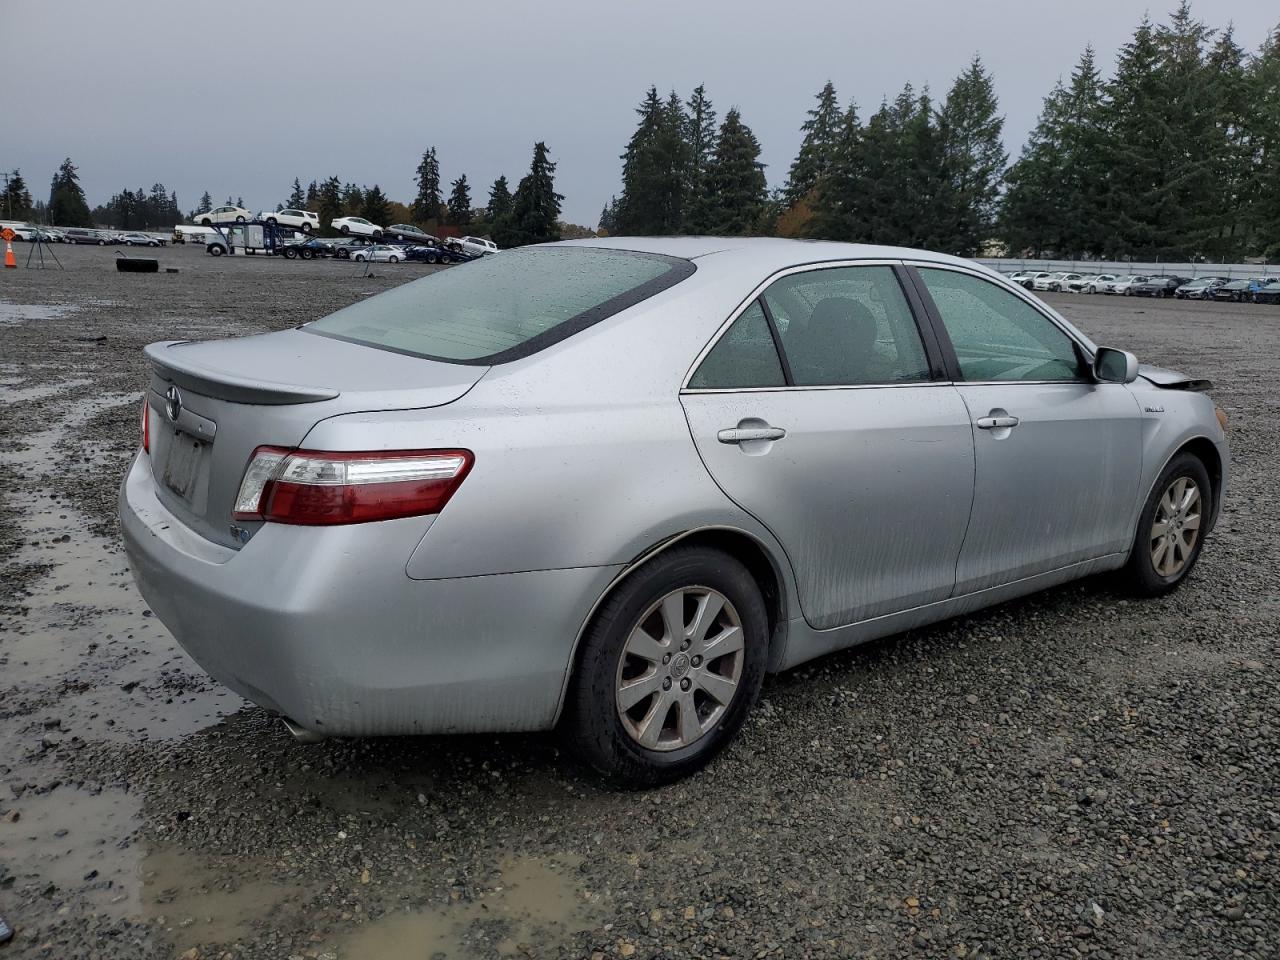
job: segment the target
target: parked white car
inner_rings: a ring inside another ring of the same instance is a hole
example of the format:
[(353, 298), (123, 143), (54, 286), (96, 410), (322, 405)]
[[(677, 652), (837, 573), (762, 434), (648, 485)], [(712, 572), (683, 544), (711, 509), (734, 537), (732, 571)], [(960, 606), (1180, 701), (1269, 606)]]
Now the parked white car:
[(1038, 291), (1048, 291), (1058, 289), (1055, 285), (1060, 283), (1062, 279), (1069, 275), (1067, 272), (1040, 273), (1033, 279), (1032, 289)]
[(485, 255), (499, 252), (497, 245), (490, 240), (483, 238), (466, 236), (450, 241), (462, 248), (464, 252), (474, 255)]
[(320, 229), (320, 219), (318, 213), (295, 209), (284, 209), (274, 212), (262, 212), (258, 214), (258, 219), (294, 229), (309, 234)]
[(1098, 294), (1107, 292), (1107, 286), (1120, 278), (1116, 275), (1104, 274), (1099, 275), (1092, 275), (1086, 276), (1080, 288), (1080, 292), (1090, 294)]
[(1135, 285), (1147, 282), (1151, 278), (1144, 275), (1126, 275), (1119, 278), (1108, 286), (1106, 293), (1125, 295), (1132, 295), (1131, 287)]
[(382, 236), (383, 228), (363, 218), (357, 217), (342, 217), (334, 219), (330, 226), (345, 235), (370, 236)]
[(351, 254), (351, 259), (360, 262), (368, 261), (373, 262), (380, 262), (397, 263), (405, 258), (405, 251), (400, 247), (388, 245), (373, 245), (368, 247), (358, 249)]
[(234, 205), (218, 206), (210, 211), (198, 213), (193, 217), (193, 222), (199, 225), (208, 226), (214, 224), (245, 222), (254, 219), (253, 213), (248, 209)]

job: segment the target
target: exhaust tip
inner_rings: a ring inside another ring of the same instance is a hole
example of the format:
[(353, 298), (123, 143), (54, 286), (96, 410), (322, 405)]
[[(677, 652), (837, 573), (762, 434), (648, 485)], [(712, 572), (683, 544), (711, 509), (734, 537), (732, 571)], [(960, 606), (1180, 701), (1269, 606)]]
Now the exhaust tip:
[(282, 722), (295, 741), (302, 744), (317, 744), (328, 738), (324, 734), (303, 728), (287, 717), (281, 717)]

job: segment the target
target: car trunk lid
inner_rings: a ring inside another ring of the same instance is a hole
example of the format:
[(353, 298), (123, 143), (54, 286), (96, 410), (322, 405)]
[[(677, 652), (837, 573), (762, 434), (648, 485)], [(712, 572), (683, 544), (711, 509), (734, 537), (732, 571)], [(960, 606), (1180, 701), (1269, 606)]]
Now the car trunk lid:
[(264, 445), (292, 448), (300, 445), (314, 424), (331, 416), (377, 410), (423, 408), (450, 404), (467, 393), (489, 367), (444, 363), (290, 330), (258, 336), (210, 342), (161, 342), (145, 348), (153, 370), (148, 394), (151, 466), (161, 500), (181, 521), (212, 541), (234, 547), (245, 541), (253, 525), (233, 522), (234, 499), (253, 450)]

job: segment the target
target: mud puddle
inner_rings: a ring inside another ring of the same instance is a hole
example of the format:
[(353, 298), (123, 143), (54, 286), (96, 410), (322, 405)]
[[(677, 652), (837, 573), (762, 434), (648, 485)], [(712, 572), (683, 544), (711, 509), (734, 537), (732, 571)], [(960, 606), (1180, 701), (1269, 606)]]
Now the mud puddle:
[(567, 855), (552, 858), (512, 857), (501, 861), (500, 873), (490, 889), (468, 902), (457, 902), (420, 910), (401, 910), (389, 913), (337, 941), (337, 956), (345, 960), (369, 960), (373, 958), (395, 958), (399, 960), (453, 960), (481, 955), (516, 956), (538, 956), (568, 942), (572, 935), (596, 927), (600, 911), (592, 895), (574, 878), (581, 859)]

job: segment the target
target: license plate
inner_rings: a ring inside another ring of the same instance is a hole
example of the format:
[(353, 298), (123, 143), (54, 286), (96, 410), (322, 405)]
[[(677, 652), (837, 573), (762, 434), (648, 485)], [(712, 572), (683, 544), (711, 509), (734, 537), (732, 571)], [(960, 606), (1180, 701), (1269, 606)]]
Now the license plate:
[(195, 488), (202, 451), (204, 444), (182, 433), (175, 433), (169, 444), (169, 454), (162, 478), (165, 485), (184, 500), (190, 501)]

